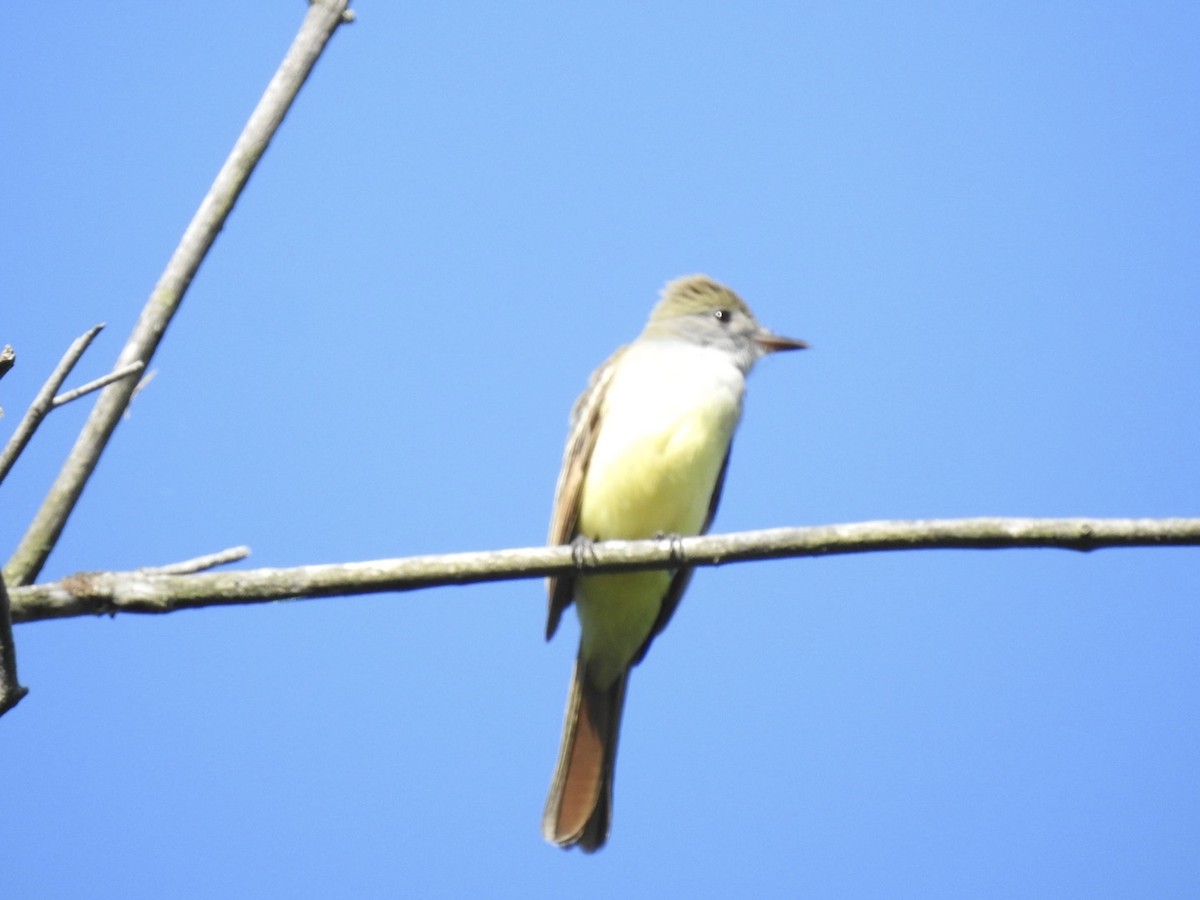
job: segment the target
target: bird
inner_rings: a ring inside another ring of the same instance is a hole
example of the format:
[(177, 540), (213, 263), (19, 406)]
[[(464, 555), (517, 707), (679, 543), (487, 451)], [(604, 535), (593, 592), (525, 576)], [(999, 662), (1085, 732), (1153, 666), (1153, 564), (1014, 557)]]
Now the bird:
[[(595, 542), (703, 535), (713, 521), (727, 471), (732, 440), (741, 416), (746, 376), (762, 356), (808, 347), (806, 342), (776, 335), (759, 324), (747, 304), (729, 287), (699, 273), (667, 282), (641, 333), (597, 368), (573, 408), (551, 515), (548, 543), (585, 549)], [(604, 846), (610, 830), (615, 759), (629, 675), (670, 620), (692, 576), (690, 567), (676, 569), (600, 574), (558, 574), (548, 578), (547, 641), (553, 636), (566, 609), (574, 603), (580, 623), (580, 642), (571, 679), (558, 758), (542, 820), (543, 837), (553, 845), (593, 852)]]

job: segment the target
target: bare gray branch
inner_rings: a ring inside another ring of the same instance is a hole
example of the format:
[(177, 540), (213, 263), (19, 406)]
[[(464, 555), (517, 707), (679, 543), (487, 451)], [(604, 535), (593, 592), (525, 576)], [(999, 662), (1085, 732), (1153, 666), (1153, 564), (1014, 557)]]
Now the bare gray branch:
[(188, 560), (157, 567), (144, 567), (137, 570), (140, 575), (176, 575), (197, 573), (242, 560), (250, 555), (250, 548), (245, 546), (239, 546)]
[[(425, 556), (354, 563), (177, 575), (124, 572), (80, 573), (51, 584), (11, 589), (13, 622), (123, 612), (163, 613), (192, 608), (269, 602), (276, 600), (401, 591), (445, 585), (537, 577), (579, 569), (569, 545)], [(1086, 551), (1111, 547), (1200, 546), (1200, 519), (1040, 519), (978, 518), (954, 520), (882, 521), (823, 526), (786, 528), (697, 537), (597, 544), (581, 565), (585, 570), (599, 572), (675, 567), (683, 560), (690, 565), (705, 566), (737, 561), (897, 550), (956, 549), (1056, 548)]]
[[(342, 21), (350, 0), (318, 0), (309, 4), (304, 23), (175, 250), (114, 366), (116, 371), (136, 362), (148, 365), (195, 274), (222, 227), (254, 169), (330, 37)], [(134, 379), (123, 379), (105, 387), (49, 493), (4, 570), (10, 586), (24, 585), (35, 579), (52, 550), (135, 389)]]
[(89, 345), (105, 326), (100, 324), (91, 328), (72, 343), (36, 396), (0, 455), (0, 482), (3, 482), (16, 460), (27, 445), (43, 419), (53, 407), (55, 395)]
[(81, 386), (54, 397), (51, 403), (51, 408), (56, 408), (71, 402), (108, 385), (116, 381), (141, 372), (145, 365), (140, 361), (136, 361), (127, 366), (109, 373)]

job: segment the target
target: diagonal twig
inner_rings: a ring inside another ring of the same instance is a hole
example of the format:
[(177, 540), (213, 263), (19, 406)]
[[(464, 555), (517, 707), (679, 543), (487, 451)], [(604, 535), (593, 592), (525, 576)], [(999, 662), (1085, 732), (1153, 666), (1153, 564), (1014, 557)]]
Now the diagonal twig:
[(70, 346), (36, 396), (0, 455), (0, 482), (2, 482), (44, 418), (53, 407), (56, 393), (93, 340), (104, 327), (104, 323), (94, 326), (74, 341)]
[(144, 567), (137, 570), (141, 575), (172, 575), (193, 574), (242, 560), (250, 555), (250, 549), (245, 546), (239, 546), (188, 560), (156, 567)]
[(81, 386), (54, 397), (51, 403), (51, 408), (57, 408), (102, 388), (114, 382), (138, 373), (144, 369), (144, 363), (140, 360), (98, 378)]
[(199, 607), (240, 605), (288, 599), (343, 596), (536, 577), (577, 571), (604, 572), (717, 565), (728, 562), (899, 550), (1053, 548), (1087, 551), (1109, 547), (1200, 546), (1200, 518), (1144, 519), (1054, 519), (976, 518), (953, 520), (884, 521), (776, 529), (697, 537), (596, 543), (581, 563), (570, 545), (436, 555), (352, 563), (178, 575), (149, 575), (142, 571), (78, 573), (54, 583), (11, 589), (13, 622), (124, 612), (163, 613)]
[[(313, 0), (297, 35), (179, 243), (144, 308), (115, 365), (116, 371), (138, 361), (148, 365), (194, 276), (306, 78), (338, 25), (350, 19), (346, 14), (349, 0)], [(61, 533), (135, 389), (136, 379), (122, 379), (104, 388), (56, 480), (4, 570), (11, 586), (26, 585), (37, 577)]]

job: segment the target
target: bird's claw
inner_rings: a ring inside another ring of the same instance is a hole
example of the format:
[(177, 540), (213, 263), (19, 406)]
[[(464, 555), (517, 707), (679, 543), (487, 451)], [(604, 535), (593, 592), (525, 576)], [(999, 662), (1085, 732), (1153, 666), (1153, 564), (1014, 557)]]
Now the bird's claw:
[(594, 550), (594, 542), (587, 535), (579, 534), (571, 542), (572, 559), (577, 570), (583, 570), (595, 564), (596, 558)]
[(673, 533), (669, 534), (661, 532), (657, 532), (653, 537), (657, 540), (665, 540), (669, 542), (670, 552), (670, 557), (673, 562), (685, 563), (685, 557), (681, 535)]

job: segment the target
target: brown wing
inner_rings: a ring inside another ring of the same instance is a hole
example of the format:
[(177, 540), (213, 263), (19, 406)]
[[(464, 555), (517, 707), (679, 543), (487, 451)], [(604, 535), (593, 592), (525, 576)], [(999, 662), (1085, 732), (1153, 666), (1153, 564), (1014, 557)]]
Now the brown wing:
[[(663, 598), (658, 615), (648, 637), (632, 661), (631, 665), (638, 665), (644, 657), (655, 637), (666, 628), (678, 605), (693, 573), (693, 569), (689, 567), (681, 569), (675, 573)], [(707, 514), (700, 535), (707, 532), (715, 516), (723, 488), (732, 449), (732, 442), (723, 462), (717, 478)]]
[[(587, 387), (574, 406), (571, 414), (569, 434), (557, 483), (548, 540), (550, 546), (569, 544), (576, 537), (582, 487), (599, 428), (600, 410), (617, 361), (626, 348), (621, 347), (592, 374)], [(552, 637), (565, 610), (574, 600), (574, 577), (559, 575), (546, 578), (549, 603), (546, 638)]]

